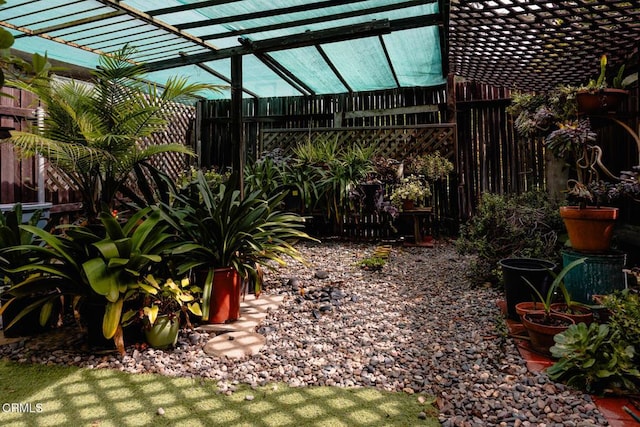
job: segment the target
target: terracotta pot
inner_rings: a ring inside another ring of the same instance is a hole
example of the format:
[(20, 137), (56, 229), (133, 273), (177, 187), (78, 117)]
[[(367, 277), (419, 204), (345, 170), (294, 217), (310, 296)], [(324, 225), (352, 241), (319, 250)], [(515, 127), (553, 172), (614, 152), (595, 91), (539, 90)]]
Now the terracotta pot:
[(574, 250), (585, 252), (603, 252), (609, 250), (615, 222), (618, 216), (618, 208), (610, 207), (588, 207), (581, 209), (577, 206), (562, 206), (560, 209), (560, 214), (563, 220), (569, 236), (569, 239)]
[(554, 341), (553, 337), (557, 334), (563, 332), (571, 326), (574, 322), (571, 318), (557, 313), (551, 312), (549, 316), (561, 324), (557, 325), (547, 325), (540, 322), (545, 316), (544, 311), (536, 311), (525, 313), (522, 317), (523, 324), (529, 335), (532, 348), (537, 351), (550, 356), (550, 347), (554, 345)]
[(411, 210), (415, 209), (415, 204), (414, 200), (410, 200), (406, 199), (402, 201), (402, 208), (404, 211)]
[(579, 112), (587, 114), (601, 114), (609, 112), (616, 112), (628, 95), (629, 91), (621, 89), (608, 88), (595, 91), (578, 91), (576, 94), (576, 100)]
[(209, 307), (210, 307), (208, 322), (212, 324), (224, 323), (237, 320), (239, 318), (240, 306), (240, 296), (241, 290), (239, 274), (233, 267), (219, 268), (214, 270), (213, 283)]
[(573, 312), (569, 312), (566, 303), (555, 303), (550, 305), (552, 311), (566, 316), (571, 318), (576, 324), (580, 323), (584, 323), (588, 325), (592, 323), (594, 319), (594, 315), (592, 311), (588, 307), (582, 306), (573, 306), (571, 310)]
[(539, 311), (543, 309), (543, 304), (540, 302), (527, 301), (523, 302), (515, 304), (515, 311), (521, 320), (523, 315), (530, 312)]

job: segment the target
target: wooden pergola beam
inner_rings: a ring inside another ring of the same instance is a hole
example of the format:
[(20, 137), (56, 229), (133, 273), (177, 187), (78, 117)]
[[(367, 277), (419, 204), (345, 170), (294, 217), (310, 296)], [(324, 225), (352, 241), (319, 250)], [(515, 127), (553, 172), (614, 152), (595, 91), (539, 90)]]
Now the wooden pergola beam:
[(184, 57), (152, 62), (143, 65), (147, 71), (158, 71), (215, 60), (229, 58), (235, 55), (243, 55), (276, 51), (349, 40), (370, 36), (376, 36), (396, 31), (419, 27), (429, 26), (441, 23), (439, 14), (429, 14), (390, 21), (386, 20), (376, 20), (366, 23), (336, 27), (330, 29), (303, 33), (294, 35), (249, 42), (237, 47), (228, 48)]

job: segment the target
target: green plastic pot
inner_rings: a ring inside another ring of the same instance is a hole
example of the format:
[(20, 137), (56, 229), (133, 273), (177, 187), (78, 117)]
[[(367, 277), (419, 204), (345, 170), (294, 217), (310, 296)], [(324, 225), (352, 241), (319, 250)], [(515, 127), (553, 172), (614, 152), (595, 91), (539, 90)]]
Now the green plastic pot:
[(172, 320), (166, 315), (162, 315), (157, 317), (155, 324), (145, 331), (145, 337), (148, 344), (152, 347), (158, 349), (164, 349), (170, 347), (174, 347), (176, 344), (179, 331), (179, 317), (177, 314)]

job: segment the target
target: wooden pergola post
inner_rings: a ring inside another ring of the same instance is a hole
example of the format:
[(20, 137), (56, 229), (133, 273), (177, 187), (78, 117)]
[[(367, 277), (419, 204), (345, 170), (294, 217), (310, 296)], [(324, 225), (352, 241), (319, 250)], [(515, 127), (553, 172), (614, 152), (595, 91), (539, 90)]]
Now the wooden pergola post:
[(244, 197), (244, 177), (245, 151), (246, 151), (244, 138), (243, 125), (242, 100), (242, 55), (235, 55), (231, 57), (231, 128), (232, 168), (236, 183), (242, 198)]

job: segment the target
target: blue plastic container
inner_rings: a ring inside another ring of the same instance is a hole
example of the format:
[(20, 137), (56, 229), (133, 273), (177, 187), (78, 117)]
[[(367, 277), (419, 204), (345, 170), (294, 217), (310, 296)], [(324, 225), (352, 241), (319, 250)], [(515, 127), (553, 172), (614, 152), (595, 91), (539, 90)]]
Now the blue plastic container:
[(573, 261), (585, 257), (586, 262), (574, 268), (565, 276), (564, 281), (565, 286), (570, 295), (572, 300), (588, 304), (594, 304), (593, 295), (605, 295), (626, 288), (626, 276), (622, 271), (626, 262), (626, 254), (618, 251), (611, 251), (606, 253), (598, 254), (583, 253), (571, 250), (562, 251), (563, 265), (565, 266)]

